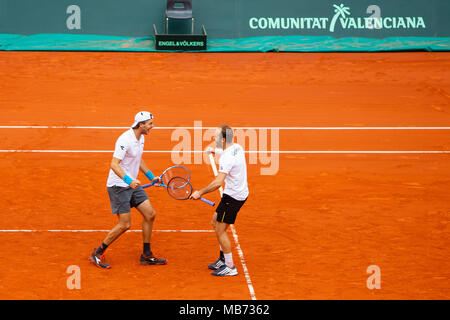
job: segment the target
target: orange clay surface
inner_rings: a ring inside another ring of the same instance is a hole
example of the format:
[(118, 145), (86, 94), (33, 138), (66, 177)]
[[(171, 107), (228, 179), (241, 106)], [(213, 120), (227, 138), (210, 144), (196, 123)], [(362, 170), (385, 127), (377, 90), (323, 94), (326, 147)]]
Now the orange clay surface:
[[(131, 125), (135, 112), (145, 109), (154, 113), (156, 127), (193, 126), (195, 121), (202, 121), (203, 126), (215, 126), (226, 123), (234, 127), (255, 127), (450, 126), (450, 57), (449, 53), (291, 54), (176, 54), (142, 53), (0, 52), (0, 126), (76, 126), (125, 127)], [(277, 175), (261, 175), (261, 169), (269, 167), (258, 159), (248, 166), (249, 198), (239, 214), (235, 228), (257, 299), (450, 299), (450, 154), (300, 154), (279, 154)], [(0, 209), (0, 299), (250, 299), (251, 295), (231, 231), (230, 236), (239, 276), (217, 279), (209, 274), (207, 264), (217, 259), (218, 246), (210, 225), (213, 209), (201, 202), (172, 200), (163, 188), (146, 189), (157, 214), (151, 247), (156, 255), (168, 259), (167, 266), (140, 266), (138, 260), (142, 247), (141, 232), (128, 232), (111, 245), (105, 254), (113, 269), (101, 270), (89, 263), (88, 257), (115, 224), (105, 186), (115, 140), (124, 129), (34, 129), (0, 128)], [(450, 130), (279, 130), (279, 150), (381, 150), (450, 151)], [(154, 129), (146, 139), (146, 150), (171, 151), (179, 142), (171, 140), (172, 129)], [(208, 163), (184, 164), (191, 170), (193, 187), (204, 187), (214, 176)], [(155, 174), (173, 163), (170, 153), (144, 153), (144, 159)], [(381, 290), (369, 290), (366, 285), (369, 265), (378, 265), (381, 271)], [(69, 290), (66, 285), (70, 265), (79, 266), (81, 273), (81, 290)], [(112, 152), (94, 153), (11, 153), (4, 150), (101, 150)], [(141, 216), (133, 209), (132, 231), (141, 229)], [(218, 202), (220, 197), (217, 191), (204, 197)], [(48, 230), (79, 230), (75, 232), (52, 232)]]

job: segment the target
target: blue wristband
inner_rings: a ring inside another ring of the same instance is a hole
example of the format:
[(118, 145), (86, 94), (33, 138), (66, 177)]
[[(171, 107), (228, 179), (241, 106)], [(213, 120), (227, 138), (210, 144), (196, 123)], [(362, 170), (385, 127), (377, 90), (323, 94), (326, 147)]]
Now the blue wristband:
[(130, 185), (133, 180), (130, 176), (126, 175), (123, 177), (123, 181), (129, 185)]
[(149, 180), (153, 180), (155, 178), (153, 174), (149, 169), (145, 174)]

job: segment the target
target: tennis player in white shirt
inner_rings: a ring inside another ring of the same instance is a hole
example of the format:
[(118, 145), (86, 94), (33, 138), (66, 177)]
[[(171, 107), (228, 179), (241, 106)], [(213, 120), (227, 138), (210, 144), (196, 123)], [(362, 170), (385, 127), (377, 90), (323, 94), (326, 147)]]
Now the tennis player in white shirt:
[[(212, 224), (216, 233), (220, 248), (220, 255), (216, 262), (208, 265), (209, 269), (215, 270), (210, 273), (215, 276), (234, 276), (238, 274), (237, 270), (233, 262), (231, 247), (231, 243), (227, 234), (227, 230), (230, 224), (234, 224), (239, 211), (247, 199), (249, 192), (247, 182), (247, 170), (244, 149), (238, 144), (233, 142), (233, 130), (227, 125), (222, 125), (216, 129), (215, 135), (216, 151), (222, 150), (219, 162), (219, 168), (217, 177), (206, 187), (198, 191), (193, 192), (191, 199), (197, 200), (205, 194), (215, 191), (225, 182), (225, 188), (223, 194), (222, 199), (213, 215)], [(206, 152), (213, 152), (209, 148)]]
[(109, 269), (110, 265), (105, 261), (104, 253), (108, 246), (109, 246), (131, 227), (131, 208), (134, 207), (143, 215), (142, 231), (143, 237), (143, 251), (140, 257), (140, 264), (145, 265), (161, 265), (166, 264), (166, 259), (160, 259), (155, 257), (151, 250), (150, 243), (153, 225), (156, 214), (147, 195), (141, 186), (141, 182), (137, 178), (139, 171), (145, 174), (148, 179), (152, 182), (157, 182), (160, 178), (154, 176), (145, 163), (142, 158), (145, 140), (144, 135), (148, 135), (149, 131), (153, 128), (153, 116), (150, 112), (142, 111), (135, 114), (135, 120), (131, 128), (126, 131), (117, 139), (107, 182), (107, 189), (111, 205), (111, 212), (118, 216), (118, 223), (108, 234), (99, 247), (94, 249), (89, 259), (97, 266), (104, 269)]

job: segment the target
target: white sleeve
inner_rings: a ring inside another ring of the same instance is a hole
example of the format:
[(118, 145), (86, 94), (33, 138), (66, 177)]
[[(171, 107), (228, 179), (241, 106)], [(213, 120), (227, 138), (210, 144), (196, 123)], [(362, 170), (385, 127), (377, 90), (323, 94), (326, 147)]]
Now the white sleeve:
[(228, 154), (225, 154), (221, 156), (219, 160), (219, 170), (217, 171), (228, 174), (232, 168), (234, 164), (234, 157), (232, 157)]
[(214, 153), (220, 156), (221, 154), (222, 156), (223, 150), (222, 148), (221, 148), (215, 148), (214, 151)]
[(128, 148), (128, 146), (125, 141), (119, 138), (116, 142), (115, 149), (113, 156), (113, 157), (117, 158), (121, 160), (124, 158)]

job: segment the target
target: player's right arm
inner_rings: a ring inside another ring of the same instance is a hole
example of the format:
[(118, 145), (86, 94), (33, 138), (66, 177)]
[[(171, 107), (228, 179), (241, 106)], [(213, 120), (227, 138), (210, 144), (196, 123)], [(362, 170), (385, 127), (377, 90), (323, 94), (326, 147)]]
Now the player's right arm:
[[(122, 179), (124, 178), (126, 174), (122, 169), (120, 166), (120, 164), (121, 160), (117, 158), (113, 157), (111, 161), (111, 165), (110, 166), (114, 173)], [(134, 189), (138, 187), (141, 184), (139, 180), (137, 179), (133, 180), (132, 180), (130, 184), (130, 187)]]
[(220, 188), (224, 182), (225, 178), (227, 174), (220, 172), (217, 176), (209, 185), (202, 189), (198, 191), (193, 192), (189, 199), (192, 199), (197, 200), (205, 194), (212, 192)]

